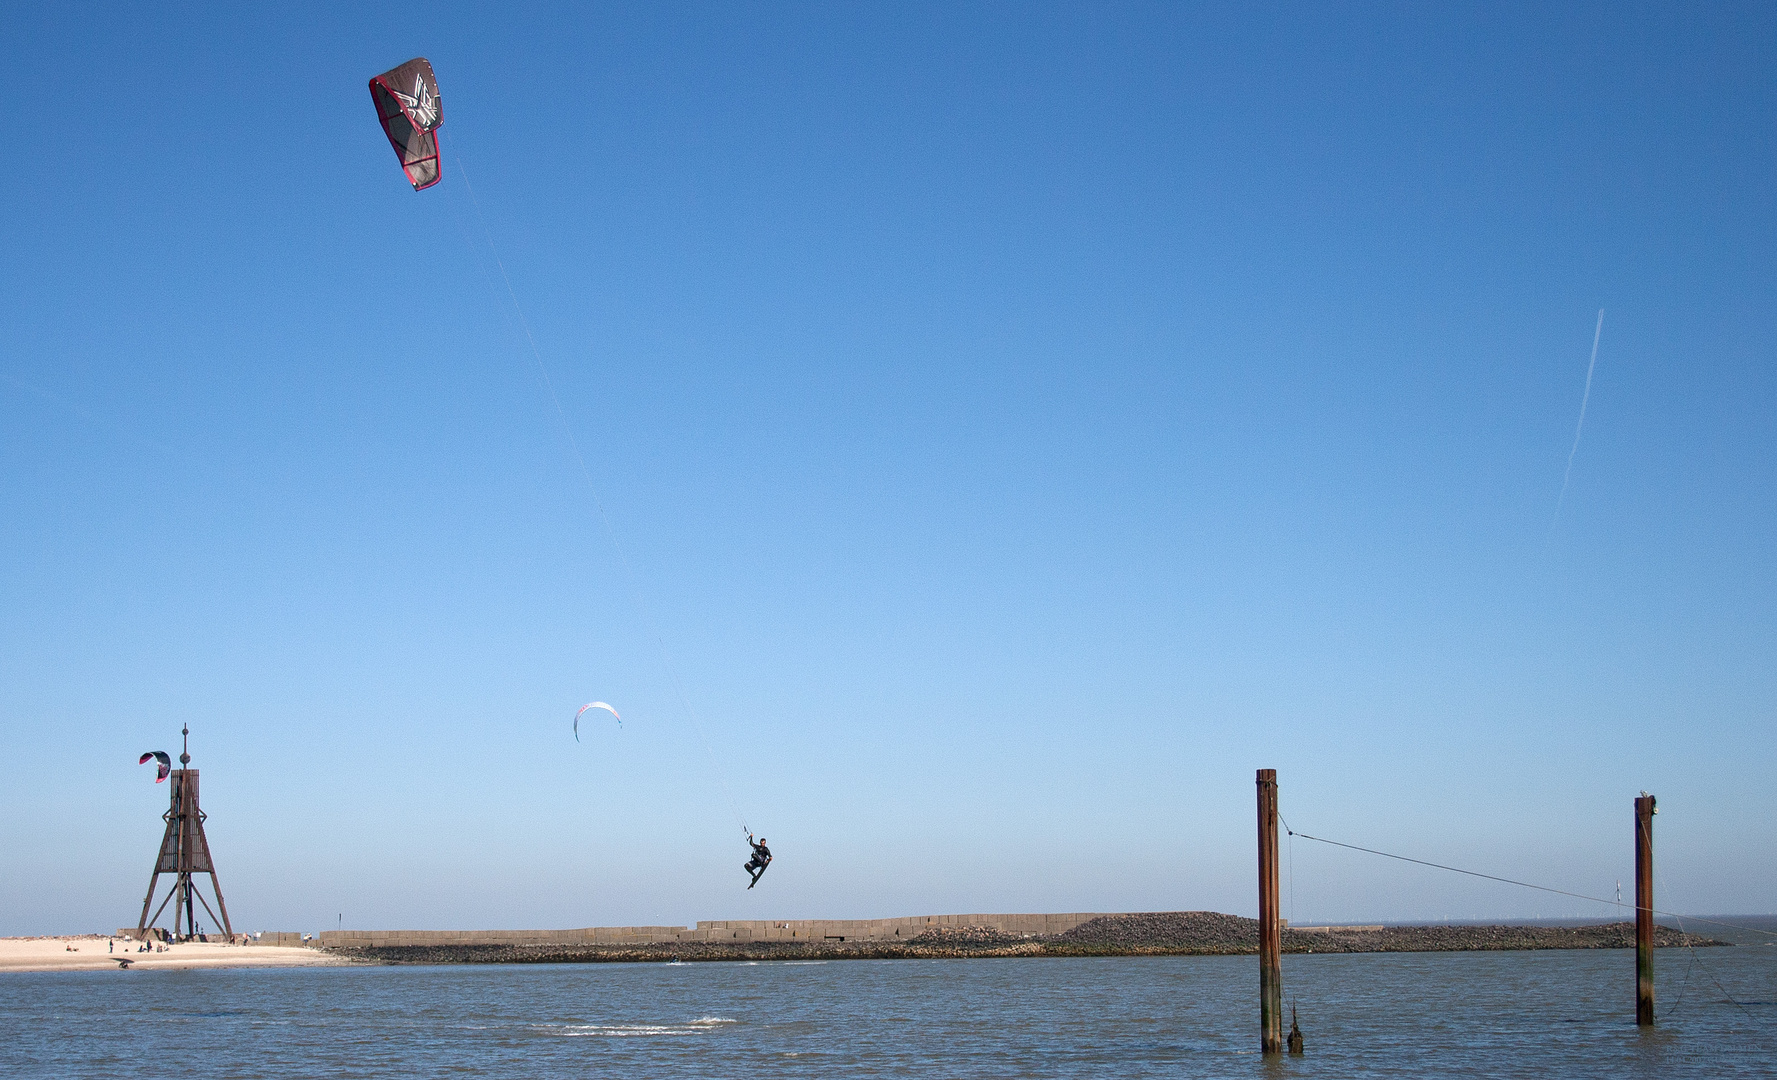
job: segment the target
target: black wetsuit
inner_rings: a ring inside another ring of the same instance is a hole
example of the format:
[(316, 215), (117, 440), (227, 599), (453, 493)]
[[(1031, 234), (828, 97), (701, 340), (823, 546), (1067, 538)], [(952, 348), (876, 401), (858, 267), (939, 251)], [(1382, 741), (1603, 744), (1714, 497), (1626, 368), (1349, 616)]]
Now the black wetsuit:
[(768, 848), (761, 842), (754, 842), (749, 839), (749, 843), (753, 851), (751, 859), (743, 867), (752, 877), (755, 884), (772, 857)]

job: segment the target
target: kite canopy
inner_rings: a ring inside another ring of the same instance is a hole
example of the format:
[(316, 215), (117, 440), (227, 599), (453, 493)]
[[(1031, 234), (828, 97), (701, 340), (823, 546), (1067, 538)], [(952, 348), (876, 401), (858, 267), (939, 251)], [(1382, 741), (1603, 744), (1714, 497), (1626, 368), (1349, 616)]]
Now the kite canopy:
[(151, 760), (158, 761), (156, 784), (161, 783), (167, 779), (171, 771), (171, 759), (169, 753), (162, 751), (144, 752), (139, 759), (138, 764), (146, 763)]
[(607, 703), (596, 701), (582, 706), (576, 713), (574, 719), (574, 735), (578, 742), (578, 723), (582, 714), (591, 709), (597, 708), (610, 712), (613, 717), (617, 719), (621, 727), (621, 719), (616, 710)]
[(441, 99), (430, 62), (421, 56), (370, 79), (369, 86), (381, 124), (414, 190), (418, 191), (437, 183), (441, 175), (436, 129), (442, 124)]

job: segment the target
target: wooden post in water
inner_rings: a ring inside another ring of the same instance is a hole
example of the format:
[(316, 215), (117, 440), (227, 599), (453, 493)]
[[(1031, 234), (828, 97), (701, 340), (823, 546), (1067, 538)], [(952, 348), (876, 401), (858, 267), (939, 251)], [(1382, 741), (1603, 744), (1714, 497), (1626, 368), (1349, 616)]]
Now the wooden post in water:
[(1283, 1051), (1283, 1033), (1281, 1019), (1281, 934), (1279, 906), (1277, 824), (1277, 792), (1276, 769), (1258, 769), (1256, 778), (1257, 792), (1259, 865), (1259, 933), (1262, 1054), (1275, 1054)]
[(1655, 1022), (1654, 1007), (1654, 951), (1652, 818), (1655, 812), (1656, 798), (1643, 792), (1635, 801), (1635, 886), (1636, 894), (1637, 1022), (1639, 1026), (1653, 1026)]

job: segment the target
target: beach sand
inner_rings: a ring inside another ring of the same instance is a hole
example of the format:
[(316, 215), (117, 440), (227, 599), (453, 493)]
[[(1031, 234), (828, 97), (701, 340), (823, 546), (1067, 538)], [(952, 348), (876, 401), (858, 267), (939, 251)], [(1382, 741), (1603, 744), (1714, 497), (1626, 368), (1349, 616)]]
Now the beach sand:
[(105, 935), (83, 935), (50, 937), (0, 938), (0, 972), (99, 970), (119, 971), (118, 959), (131, 959), (130, 971), (165, 969), (205, 969), (243, 967), (282, 967), (336, 965), (352, 962), (315, 948), (228, 945), (196, 942), (170, 945), (164, 952), (135, 952), (139, 943), (121, 938), (113, 938), (115, 952), (108, 953)]

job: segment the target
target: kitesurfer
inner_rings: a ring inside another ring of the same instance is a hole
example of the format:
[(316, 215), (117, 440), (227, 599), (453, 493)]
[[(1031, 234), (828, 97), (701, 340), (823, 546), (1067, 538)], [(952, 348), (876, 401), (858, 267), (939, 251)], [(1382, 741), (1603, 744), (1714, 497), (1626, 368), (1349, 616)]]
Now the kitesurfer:
[(771, 852), (766, 845), (765, 838), (761, 837), (755, 842), (749, 832), (747, 841), (752, 849), (752, 855), (750, 859), (743, 867), (751, 876), (749, 890), (756, 885), (772, 858)]

